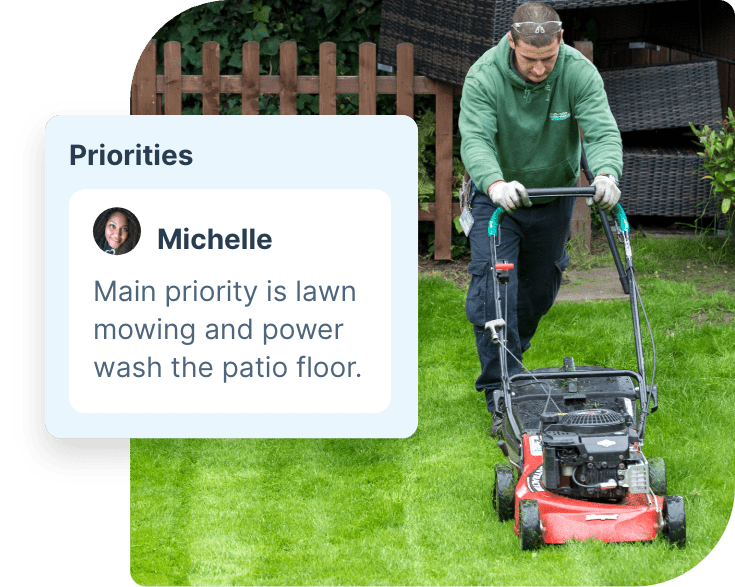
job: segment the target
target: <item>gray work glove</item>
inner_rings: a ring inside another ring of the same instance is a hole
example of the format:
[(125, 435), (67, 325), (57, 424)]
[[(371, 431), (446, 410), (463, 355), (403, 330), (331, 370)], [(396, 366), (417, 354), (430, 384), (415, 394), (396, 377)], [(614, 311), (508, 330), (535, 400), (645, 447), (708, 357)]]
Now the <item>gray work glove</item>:
[(599, 204), (603, 211), (607, 212), (612, 210), (618, 203), (621, 193), (618, 187), (616, 178), (610, 175), (598, 175), (591, 184), (595, 188), (595, 194), (593, 198), (588, 198), (587, 204), (591, 206), (595, 203)]
[(489, 196), (494, 205), (501, 207), (505, 212), (511, 213), (520, 206), (530, 207), (532, 204), (529, 198), (525, 187), (517, 181), (513, 181), (509, 183), (501, 182), (496, 184), (490, 191)]

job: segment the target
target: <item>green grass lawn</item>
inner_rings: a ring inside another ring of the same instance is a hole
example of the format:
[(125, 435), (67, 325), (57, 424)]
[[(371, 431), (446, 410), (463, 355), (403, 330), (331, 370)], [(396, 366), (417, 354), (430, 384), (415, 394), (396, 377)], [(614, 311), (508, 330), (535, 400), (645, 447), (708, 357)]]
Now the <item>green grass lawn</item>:
[[(695, 241), (638, 238), (634, 244), (640, 284), (657, 343), (660, 410), (649, 418), (645, 453), (666, 458), (670, 492), (685, 496), (688, 540), (681, 550), (660, 539), (646, 544), (607, 544), (592, 541), (545, 547), (536, 552), (521, 552), (511, 523), (499, 524), (491, 505), (492, 465), (504, 459), (487, 432), (491, 420), (473, 384), (478, 368), (472, 332), (464, 316), (464, 290), (436, 277), (419, 282), (419, 425), (412, 438), (397, 440), (131, 440), (131, 575), (143, 585), (415, 585), (649, 585), (676, 577), (699, 563), (720, 539), (732, 509), (734, 492), (732, 426), (735, 421), (735, 386), (732, 374), (735, 357), (735, 254)], [(559, 365), (567, 354), (578, 364), (636, 368), (627, 300), (603, 302), (557, 303), (548, 314), (524, 359), (529, 368)]]

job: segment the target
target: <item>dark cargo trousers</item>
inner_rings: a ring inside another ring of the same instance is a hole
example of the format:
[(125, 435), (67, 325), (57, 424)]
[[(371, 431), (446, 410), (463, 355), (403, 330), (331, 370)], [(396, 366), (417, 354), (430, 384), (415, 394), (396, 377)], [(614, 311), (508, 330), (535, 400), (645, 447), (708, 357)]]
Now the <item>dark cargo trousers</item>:
[[(521, 361), (542, 318), (552, 306), (560, 287), (562, 274), (568, 263), (569, 258), (565, 248), (570, 232), (575, 198), (558, 198), (546, 204), (536, 204), (529, 208), (521, 207), (502, 219), (497, 259), (514, 263), (515, 269), (511, 270), (507, 293), (507, 319), (508, 349)], [(465, 306), (467, 318), (474, 326), (477, 350), (481, 366), (481, 373), (475, 384), (477, 391), (485, 392), (488, 411), (495, 412), (494, 391), (501, 388), (499, 357), (499, 346), (492, 343), (490, 332), (483, 329), (485, 323), (496, 318), (491, 270), (490, 240), (488, 236), (488, 223), (496, 208), (488, 196), (474, 188), (471, 195), (474, 224), (469, 236), (472, 258), (467, 270), (472, 275)], [(511, 357), (507, 357), (510, 376), (520, 372), (522, 367)], [(506, 296), (505, 285), (500, 284), (501, 302), (505, 313)]]

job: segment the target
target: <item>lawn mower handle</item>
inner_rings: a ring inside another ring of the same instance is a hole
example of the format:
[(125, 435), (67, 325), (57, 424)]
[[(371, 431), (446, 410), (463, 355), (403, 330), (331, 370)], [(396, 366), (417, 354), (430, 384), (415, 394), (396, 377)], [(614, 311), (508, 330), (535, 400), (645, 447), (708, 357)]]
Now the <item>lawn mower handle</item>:
[(529, 198), (534, 198), (564, 196), (572, 197), (583, 196), (594, 196), (595, 192), (595, 187), (585, 187), (573, 186), (575, 187), (555, 188), (530, 188), (526, 190)]
[[(573, 197), (594, 195), (595, 189), (592, 187), (573, 187), (569, 188), (532, 188), (527, 190), (529, 197), (546, 197), (569, 196)], [(493, 214), (488, 226), (488, 236), (492, 237), (496, 236), (501, 220), (507, 214), (502, 208), (498, 207)], [(612, 213), (617, 215), (618, 224), (623, 232), (629, 232), (629, 223), (621, 205), (618, 203), (613, 209)], [(600, 210), (601, 217), (605, 214)], [(606, 227), (606, 232), (609, 232), (609, 227)], [(612, 248), (613, 244), (610, 242)]]
[[(594, 195), (595, 187), (581, 187), (575, 186), (562, 188), (528, 188), (527, 192), (530, 198), (563, 196), (572, 197), (586, 196), (590, 197)], [(628, 278), (622, 264), (606, 214), (597, 204), (598, 211), (619, 276), (623, 291), (626, 295), (630, 295), (630, 290)], [(506, 214), (502, 208), (498, 207), (493, 214), (488, 225), (488, 236), (492, 238), (497, 236), (500, 223)], [(629, 223), (621, 205), (618, 203), (613, 210), (613, 214), (617, 214), (618, 225), (623, 232), (629, 232)], [(587, 163), (583, 158), (583, 167)]]

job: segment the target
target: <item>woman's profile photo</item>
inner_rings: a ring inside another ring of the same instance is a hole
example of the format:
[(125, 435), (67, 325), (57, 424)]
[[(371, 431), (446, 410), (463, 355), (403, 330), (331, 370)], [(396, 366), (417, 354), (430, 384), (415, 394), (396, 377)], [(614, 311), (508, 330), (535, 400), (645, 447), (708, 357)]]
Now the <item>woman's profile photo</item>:
[(123, 208), (115, 207), (106, 210), (99, 215), (94, 223), (93, 234), (95, 242), (100, 249), (106, 253), (113, 255), (122, 255), (132, 250), (138, 243), (141, 231), (139, 221), (133, 213)]

